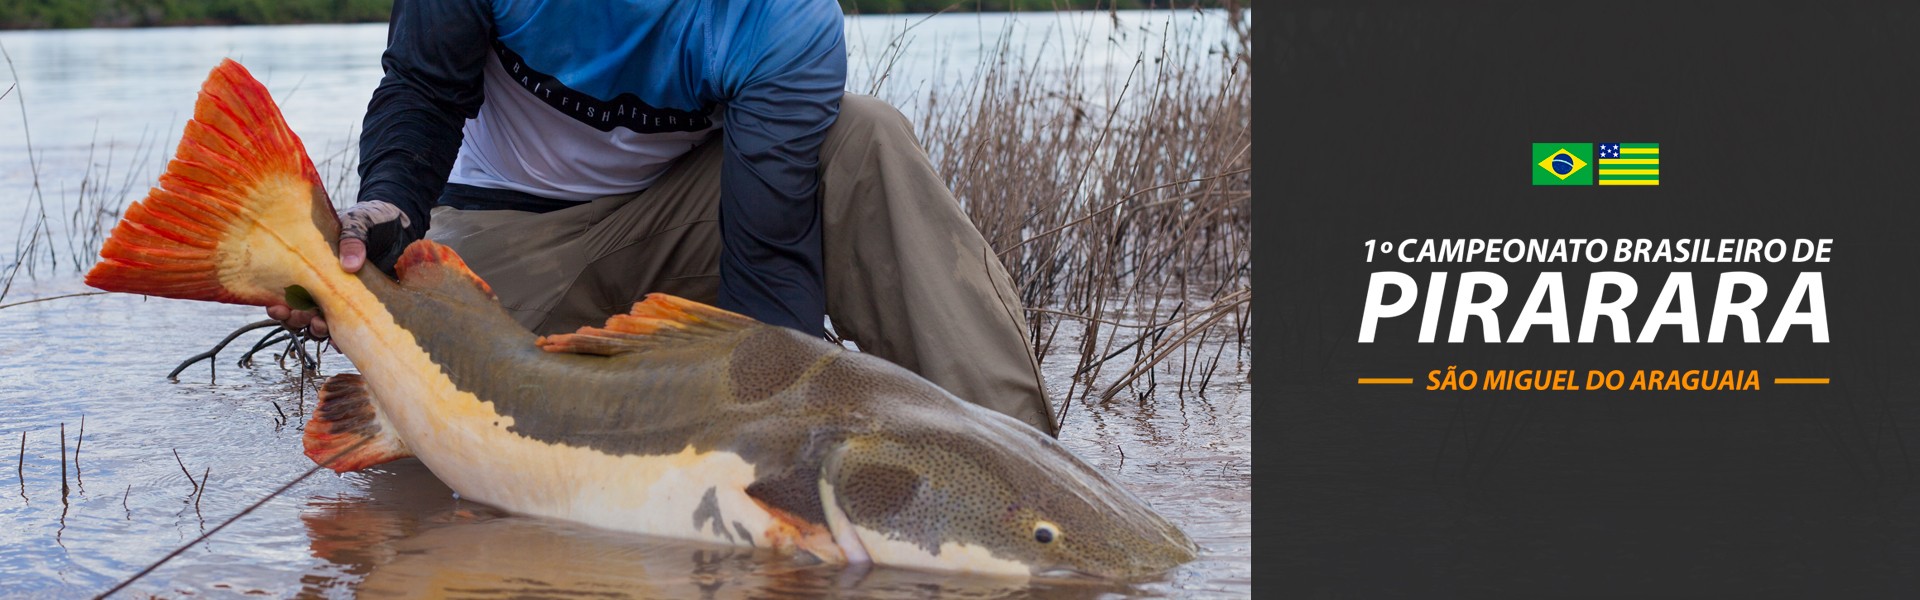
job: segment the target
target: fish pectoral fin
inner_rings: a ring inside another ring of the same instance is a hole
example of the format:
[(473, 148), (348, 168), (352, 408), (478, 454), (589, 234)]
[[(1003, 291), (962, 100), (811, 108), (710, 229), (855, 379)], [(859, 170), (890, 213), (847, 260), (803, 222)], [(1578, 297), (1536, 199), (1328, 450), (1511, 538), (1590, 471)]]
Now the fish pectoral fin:
[(809, 556), (823, 563), (846, 564), (847, 558), (836, 542), (826, 523), (813, 521), (786, 512), (776, 507), (768, 506), (762, 503), (761, 507), (766, 510), (770, 518), (768, 526), (759, 535), (754, 545), (760, 548), (767, 548), (783, 554), (798, 556)]
[(794, 467), (780, 473), (763, 477), (747, 486), (744, 493), (768, 509), (776, 509), (797, 518), (814, 523), (825, 523), (825, 516), (818, 490), (819, 470)]
[(758, 326), (758, 322), (748, 317), (705, 304), (662, 293), (653, 293), (634, 305), (629, 314), (611, 316), (603, 328), (582, 327), (576, 333), (541, 336), (536, 343), (540, 348), (549, 352), (610, 356), (645, 351), (661, 344), (729, 334)]
[(302, 441), (308, 458), (337, 472), (353, 471), (413, 455), (377, 410), (363, 378), (360, 374), (346, 373), (330, 377), (322, 387), (312, 418), (308, 421)]

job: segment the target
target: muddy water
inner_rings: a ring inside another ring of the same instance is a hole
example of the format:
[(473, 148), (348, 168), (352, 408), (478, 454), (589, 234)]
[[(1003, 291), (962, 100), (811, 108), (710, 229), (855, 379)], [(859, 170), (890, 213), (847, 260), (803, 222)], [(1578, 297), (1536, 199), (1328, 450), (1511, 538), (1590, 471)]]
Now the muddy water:
[[(728, 548), (605, 532), (507, 513), (457, 497), (414, 459), (355, 473), (313, 475), (138, 581), (127, 596), (525, 596), (681, 598), (839, 595), (884, 598), (973, 597), (1242, 596), (1251, 593), (1250, 411), (1245, 355), (1230, 347), (1205, 394), (1177, 395), (1166, 382), (1145, 398), (1123, 393), (1110, 403), (1075, 404), (1061, 438), (1072, 451), (1110, 473), (1185, 529), (1207, 550), (1201, 559), (1155, 581), (1123, 586), (981, 579), (886, 568), (855, 570), (813, 565)], [(237, 348), (187, 370), (176, 384), (163, 376), (179, 362), (260, 315), (254, 309), (108, 294), (0, 308), (0, 595), (67, 597), (95, 595), (217, 525), (309, 470), (298, 439), (317, 384), (263, 355), (252, 368), (239, 368)], [(137, 149), (142, 127), (172, 139), (203, 71), (224, 54), (246, 58), (280, 99), (316, 157), (354, 123), (377, 74), (380, 26), (100, 32), (7, 33), (0, 38), (21, 72), (44, 191), (55, 208), (61, 182), (77, 181), (108, 146), (120, 148), (118, 162)], [(0, 118), (0, 266), (7, 267), (32, 179), (19, 122)], [(86, 291), (71, 264), (42, 264), (36, 278), (21, 277), (0, 304)], [(1000, 21), (969, 16), (942, 17), (915, 35), (991, 41)], [(1044, 366), (1056, 394), (1065, 392), (1074, 357), (1049, 356)], [(959, 62), (976, 47), (955, 41), (917, 60)], [(321, 376), (353, 370), (342, 355), (324, 354)], [(859, 27), (884, 40), (898, 25), (872, 19)], [(17, 113), (16, 97), (5, 99), (0, 115)], [(141, 108), (143, 99), (169, 97), (161, 106)], [(1055, 346), (1075, 347), (1070, 331)]]

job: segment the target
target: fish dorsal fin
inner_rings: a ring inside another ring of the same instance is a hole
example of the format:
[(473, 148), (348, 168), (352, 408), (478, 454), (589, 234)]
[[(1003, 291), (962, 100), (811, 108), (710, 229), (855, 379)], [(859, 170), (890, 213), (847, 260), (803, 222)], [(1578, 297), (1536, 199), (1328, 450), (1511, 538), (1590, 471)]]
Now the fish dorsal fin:
[(472, 271), (453, 249), (424, 238), (409, 245), (394, 266), (402, 286), (419, 289), (429, 289), (447, 285), (469, 285), (479, 290), (491, 298), (495, 297), (490, 285)]
[(305, 454), (318, 464), (339, 455), (332, 463), (324, 463), (335, 472), (349, 472), (413, 455), (373, 404), (371, 395), (361, 375), (352, 373), (334, 375), (323, 384), (313, 415), (307, 424), (302, 438)]
[(575, 333), (544, 336), (536, 341), (541, 349), (551, 352), (610, 356), (646, 350), (660, 344), (727, 334), (756, 326), (758, 322), (746, 316), (701, 303), (662, 293), (653, 293), (634, 305), (630, 313), (612, 316), (603, 327), (582, 327)]

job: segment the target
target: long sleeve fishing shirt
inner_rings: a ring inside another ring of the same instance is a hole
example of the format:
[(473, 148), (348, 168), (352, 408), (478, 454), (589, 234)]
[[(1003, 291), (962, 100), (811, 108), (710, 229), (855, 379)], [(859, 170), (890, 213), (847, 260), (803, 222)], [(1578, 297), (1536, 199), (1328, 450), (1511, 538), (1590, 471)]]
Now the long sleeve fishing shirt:
[(382, 62), (385, 74), (369, 105), (361, 140), (360, 199), (392, 202), (408, 214), (411, 225), (396, 248), (425, 235), (432, 206), (548, 212), (604, 196), (644, 191), (678, 158), (722, 130), (720, 306), (766, 321), (819, 335), (824, 306), (817, 185), (820, 145), (838, 110), (847, 72), (841, 12), (835, 0), (397, 0)]

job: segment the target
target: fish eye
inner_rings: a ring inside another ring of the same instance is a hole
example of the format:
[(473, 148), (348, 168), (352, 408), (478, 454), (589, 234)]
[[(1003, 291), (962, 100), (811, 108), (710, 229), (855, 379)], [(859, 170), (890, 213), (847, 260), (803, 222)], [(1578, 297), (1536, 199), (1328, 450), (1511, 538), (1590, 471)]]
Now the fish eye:
[(1035, 524), (1034, 533), (1034, 539), (1038, 542), (1044, 544), (1049, 544), (1056, 540), (1059, 536), (1058, 526), (1044, 520)]

